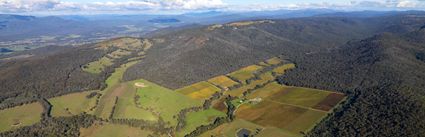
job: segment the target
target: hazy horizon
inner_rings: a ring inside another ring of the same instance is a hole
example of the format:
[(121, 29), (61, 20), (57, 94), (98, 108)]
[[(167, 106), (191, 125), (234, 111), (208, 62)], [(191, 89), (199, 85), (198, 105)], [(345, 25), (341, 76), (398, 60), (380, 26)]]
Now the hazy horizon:
[(367, 10), (376, 11), (390, 11), (425, 10), (425, 0), (342, 0), (336, 1), (314, 0), (266, 0), (262, 1), (248, 0), (129, 0), (90, 0), (86, 1), (80, 0), (0, 0), (0, 14), (40, 15), (87, 15), (110, 14), (179, 14), (195, 12), (207, 12), (211, 11), (228, 12), (270, 11), (279, 10), (294, 10), (317, 9), (325, 9), (341, 11), (363, 11)]

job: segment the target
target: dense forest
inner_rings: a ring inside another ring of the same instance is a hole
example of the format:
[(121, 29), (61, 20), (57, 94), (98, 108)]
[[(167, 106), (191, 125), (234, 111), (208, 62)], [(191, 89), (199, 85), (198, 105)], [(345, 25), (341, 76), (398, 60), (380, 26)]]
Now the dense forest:
[(97, 89), (100, 87), (103, 80), (102, 76), (93, 75), (82, 71), (79, 67), (88, 62), (95, 60), (103, 54), (90, 47), (80, 48), (65, 48), (58, 50), (52, 50), (53, 53), (49, 54), (49, 47), (46, 48), (38, 50), (43, 50), (48, 53), (44, 55), (35, 55), (32, 57), (20, 59), (8, 60), (4, 60), (0, 61), (0, 84), (0, 90), (2, 93), (0, 96), (0, 108), (11, 106), (37, 98), (43, 98), (52, 97), (68, 93), (91, 89)]
[(326, 120), (317, 126), (308, 136), (425, 136), (425, 102), (424, 98), (425, 78), (425, 67), (424, 62), (416, 58), (417, 54), (425, 52), (425, 45), (423, 41), (425, 38), (425, 28), (405, 34), (393, 34), (387, 33), (379, 35), (363, 40), (355, 42), (351, 42), (340, 48), (327, 52), (312, 54), (296, 61), (298, 68), (292, 70), (278, 80), (285, 84), (316, 88), (339, 91), (343, 92), (349, 95), (349, 100), (340, 108)]
[(143, 61), (136, 65), (129, 68), (124, 77), (125, 80), (131, 80), (142, 78), (158, 83), (166, 87), (173, 89), (179, 88), (208, 78), (214, 76), (231, 72), (245, 66), (282, 54), (291, 60), (297, 59), (309, 54), (321, 51), (327, 51), (343, 45), (348, 41), (353, 41), (362, 39), (385, 32), (404, 33), (412, 31), (422, 26), (425, 19), (404, 15), (396, 15), (373, 18), (337, 17), (317, 17), (279, 20), (275, 20), (271, 23), (256, 24), (247, 26), (225, 26), (212, 30), (202, 27), (193, 28), (152, 36), (154, 40), (154, 45)]

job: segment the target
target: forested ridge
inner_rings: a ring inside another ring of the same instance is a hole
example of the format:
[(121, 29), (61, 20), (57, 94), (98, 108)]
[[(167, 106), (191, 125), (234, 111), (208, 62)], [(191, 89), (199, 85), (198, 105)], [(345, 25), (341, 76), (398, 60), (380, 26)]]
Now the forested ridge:
[(355, 42), (350, 42), (346, 45), (340, 48), (328, 52), (312, 54), (302, 59), (296, 61), (298, 68), (290, 71), (284, 76), (278, 79), (282, 83), (292, 85), (339, 91), (346, 93), (349, 97), (348, 101), (332, 115), (327, 119), (322, 122), (308, 135), (311, 136), (425, 136), (425, 102), (424, 98), (425, 76), (425, 64), (415, 57), (417, 53), (423, 53), (425, 50), (425, 45), (423, 42), (425, 35), (423, 28), (415, 31), (405, 34), (397, 34), (385, 33), (363, 40)]
[(415, 30), (423, 25), (424, 18), (417, 18), (406, 15), (399, 15), (395, 16), (387, 16), (372, 18), (325, 17), (318, 17), (278, 20), (274, 20), (273, 23), (253, 24), (255, 25), (233, 27), (224, 25), (223, 27), (211, 30), (206, 27), (199, 27), (172, 32), (168, 34), (160, 34), (156, 36), (151, 36), (154, 41), (154, 45), (144, 60), (136, 65), (129, 68), (124, 77), (125, 80), (134, 80), (142, 77), (147, 80), (155, 82), (172, 89), (179, 88), (214, 76), (231, 72), (243, 67), (281, 54), (292, 60), (302, 57), (309, 54), (321, 51), (327, 51), (339, 47), (349, 41), (355, 41), (367, 38), (384, 32), (405, 33)]

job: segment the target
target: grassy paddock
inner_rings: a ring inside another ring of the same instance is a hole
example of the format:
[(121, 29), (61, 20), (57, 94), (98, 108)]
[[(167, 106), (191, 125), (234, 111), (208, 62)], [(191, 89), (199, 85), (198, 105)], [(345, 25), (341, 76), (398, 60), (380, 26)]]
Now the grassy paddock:
[(113, 64), (113, 60), (110, 59), (106, 57), (102, 57), (102, 58), (98, 60), (85, 65), (82, 68), (82, 70), (90, 73), (98, 74), (102, 72), (103, 70), (104, 72), (105, 67), (110, 66)]
[(126, 125), (122, 125), (105, 123), (99, 124), (101, 123), (97, 123), (87, 128), (81, 128), (80, 131), (80, 137), (147, 137), (153, 133), (150, 131), (145, 130), (141, 130), (140, 128), (131, 127)]
[(86, 97), (91, 93), (95, 92), (97, 91), (88, 91), (86, 92), (82, 92), (69, 94), (49, 99), (48, 100), (52, 105), (51, 115), (54, 117), (67, 116), (77, 115), (82, 113), (85, 112), (89, 112), (92, 107), (95, 107), (97, 98), (96, 96), (89, 98)]
[(1, 110), (0, 111), (0, 132), (3, 132), (19, 128), (24, 126), (28, 126), (36, 123), (40, 121), (41, 117), (41, 113), (43, 112), (43, 108), (41, 104), (37, 102), (33, 103), (27, 104), (21, 106), (17, 106), (12, 108)]
[(153, 83), (146, 80), (140, 79), (142, 80), (132, 81), (135, 83), (144, 83), (145, 87), (137, 89), (137, 95), (140, 96), (139, 102), (143, 108), (148, 108), (153, 111), (159, 113), (162, 118), (166, 121), (170, 123), (171, 126), (176, 126), (178, 120), (172, 116), (176, 115), (183, 109), (197, 106), (201, 106), (203, 102), (199, 100), (192, 99), (189, 97), (179, 93), (163, 87)]
[(193, 131), (198, 127), (202, 125), (207, 125), (213, 122), (218, 117), (225, 117), (226, 115), (226, 114), (220, 111), (213, 109), (207, 109), (209, 110), (204, 110), (196, 112), (192, 112), (187, 114), (185, 122), (186, 122), (186, 126), (181, 131), (177, 132), (177, 136), (182, 136), (182, 137), (187, 134), (188, 134)]
[(100, 92), (102, 96), (96, 109), (94, 113), (95, 115), (100, 117), (103, 118), (107, 118), (111, 115), (112, 109), (114, 106), (115, 101), (115, 97), (121, 95), (122, 90), (126, 90), (124, 89), (118, 89), (121, 88), (126, 88), (121, 86), (120, 83), (122, 79), (123, 74), (127, 68), (137, 63), (137, 61), (133, 61), (135, 62), (130, 62), (126, 64), (121, 65), (120, 67), (115, 69), (115, 72), (111, 74), (111, 76), (107, 78), (106, 82), (107, 86), (104, 90)]
[(154, 121), (158, 120), (158, 117), (148, 110), (137, 107), (135, 100), (136, 92), (136, 88), (133, 82), (129, 82), (127, 83), (123, 83), (123, 86), (127, 86), (126, 90), (118, 99), (118, 101), (115, 107), (115, 109), (113, 117), (115, 119), (138, 119), (143, 120)]

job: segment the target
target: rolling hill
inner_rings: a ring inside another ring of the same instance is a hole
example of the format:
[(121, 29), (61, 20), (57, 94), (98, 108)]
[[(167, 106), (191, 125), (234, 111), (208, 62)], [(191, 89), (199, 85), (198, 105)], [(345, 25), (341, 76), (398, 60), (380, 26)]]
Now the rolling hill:
[(233, 71), (241, 67), (275, 56), (282, 54), (291, 60), (296, 60), (308, 54), (333, 49), (345, 44), (347, 41), (363, 39), (383, 32), (404, 33), (411, 31), (418, 28), (423, 25), (423, 18), (410, 17), (409, 15), (398, 15), (396, 16), (386, 16), (375, 18), (356, 18), (334, 17), (317, 17), (293, 19), (281, 20), (275, 20), (263, 23), (253, 22), (249, 25), (239, 25), (235, 23), (226, 24), (216, 28), (214, 26), (193, 28), (174, 32), (165, 35), (153, 36), (154, 41), (154, 45), (147, 56), (145, 60), (130, 68), (126, 73), (124, 79), (127, 80), (134, 80), (142, 77), (173, 89), (197, 82), (206, 78)]

